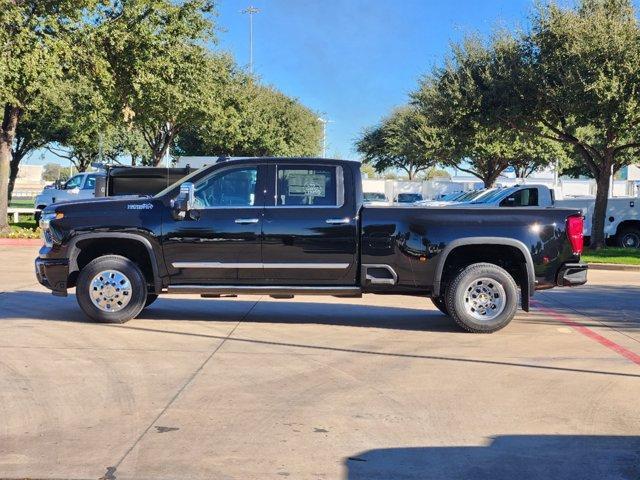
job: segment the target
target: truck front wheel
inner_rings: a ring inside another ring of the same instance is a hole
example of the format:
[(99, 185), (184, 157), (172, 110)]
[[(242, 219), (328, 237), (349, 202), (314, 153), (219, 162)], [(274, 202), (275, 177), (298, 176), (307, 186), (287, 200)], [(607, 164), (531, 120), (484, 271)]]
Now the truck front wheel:
[(478, 333), (490, 333), (505, 327), (515, 316), (518, 305), (518, 297), (517, 286), (513, 278), (507, 271), (496, 265), (488, 263), (475, 263), (460, 270), (448, 287), (445, 296), (446, 304), (450, 315), (458, 325), (469, 332)]
[(94, 321), (110, 323), (123, 323), (137, 316), (144, 307), (147, 299), (147, 287), (145, 278), (139, 267), (132, 261), (124, 257), (116, 255), (107, 255), (96, 258), (86, 265), (79, 273), (76, 289), (76, 297), (79, 305), (86, 315)]

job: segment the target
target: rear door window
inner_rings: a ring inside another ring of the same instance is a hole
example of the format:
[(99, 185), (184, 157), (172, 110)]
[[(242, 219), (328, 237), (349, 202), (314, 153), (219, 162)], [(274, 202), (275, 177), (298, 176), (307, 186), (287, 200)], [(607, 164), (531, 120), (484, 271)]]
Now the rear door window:
[(310, 167), (302, 166), (278, 166), (276, 176), (276, 206), (293, 206), (297, 207), (308, 206), (342, 206), (343, 200), (342, 171), (341, 167), (319, 166)]

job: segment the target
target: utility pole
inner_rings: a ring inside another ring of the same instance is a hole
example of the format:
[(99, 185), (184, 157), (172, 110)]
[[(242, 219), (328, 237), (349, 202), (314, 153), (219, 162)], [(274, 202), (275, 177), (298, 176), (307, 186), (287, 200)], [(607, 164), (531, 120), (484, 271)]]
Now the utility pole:
[(322, 138), (322, 157), (326, 159), (326, 127), (327, 123), (333, 123), (333, 121), (320, 117), (316, 118), (322, 125), (322, 131), (323, 129)]
[(240, 12), (249, 15), (249, 27), (250, 25), (249, 34), (249, 51), (250, 55), (249, 64), (249, 70), (252, 75), (253, 73), (253, 15), (258, 13), (261, 11), (254, 6), (250, 6)]

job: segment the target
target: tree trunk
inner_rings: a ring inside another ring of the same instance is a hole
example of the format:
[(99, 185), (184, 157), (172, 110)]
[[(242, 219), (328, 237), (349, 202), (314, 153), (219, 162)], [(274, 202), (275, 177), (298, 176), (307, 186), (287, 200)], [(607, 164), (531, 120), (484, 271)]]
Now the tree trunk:
[(78, 172), (84, 172), (90, 167), (93, 160), (93, 157), (89, 156), (88, 157), (84, 156), (78, 156), (76, 161), (74, 163)]
[(20, 115), (20, 110), (16, 107), (6, 103), (0, 131), (0, 233), (9, 231), (8, 218), (8, 191), (10, 171), (11, 153)]
[(19, 166), (21, 161), (23, 157), (14, 151), (10, 163), (10, 169), (8, 187), (8, 201), (10, 204), (12, 197), (14, 188), (18, 173), (19, 173)]
[(592, 226), (590, 242), (590, 249), (596, 250), (605, 247), (605, 242), (604, 229), (609, 192), (611, 175), (611, 164), (608, 158), (603, 164), (597, 176), (596, 181), (597, 190), (592, 220)]
[(488, 173), (481, 177), (480, 178), (482, 179), (484, 186), (485, 189), (492, 188), (496, 181), (500, 175), (501, 171), (496, 171), (498, 172), (492, 172)]
[(172, 142), (173, 142), (174, 134), (170, 133), (165, 133), (162, 137), (161, 142), (153, 148), (153, 166), (156, 167), (164, 160), (168, 150)]

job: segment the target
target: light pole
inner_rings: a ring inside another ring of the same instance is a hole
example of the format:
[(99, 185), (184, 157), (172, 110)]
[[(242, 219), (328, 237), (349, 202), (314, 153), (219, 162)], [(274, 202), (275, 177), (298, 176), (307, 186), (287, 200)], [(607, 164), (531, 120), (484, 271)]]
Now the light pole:
[(249, 24), (250, 28), (249, 31), (250, 57), (249, 64), (249, 68), (251, 75), (253, 72), (253, 23), (252, 19), (254, 14), (260, 13), (260, 10), (253, 6), (249, 6), (244, 11), (243, 9), (241, 13), (249, 15)]
[(322, 125), (322, 157), (326, 159), (326, 127), (327, 123), (333, 123), (333, 121), (320, 117), (316, 118)]

